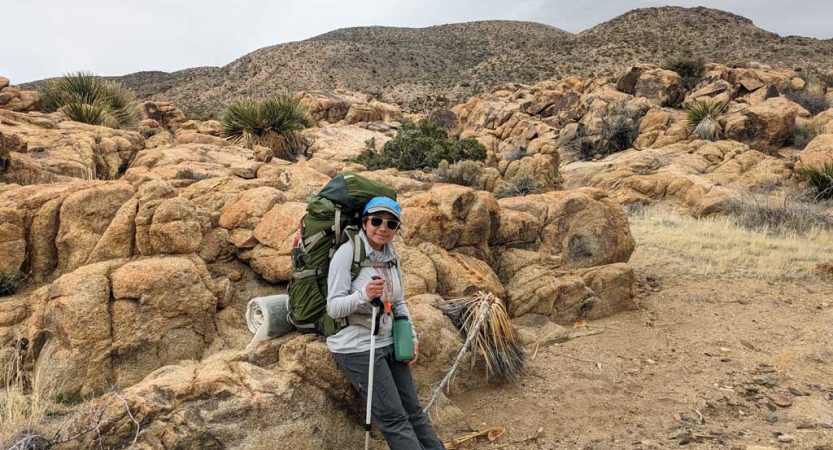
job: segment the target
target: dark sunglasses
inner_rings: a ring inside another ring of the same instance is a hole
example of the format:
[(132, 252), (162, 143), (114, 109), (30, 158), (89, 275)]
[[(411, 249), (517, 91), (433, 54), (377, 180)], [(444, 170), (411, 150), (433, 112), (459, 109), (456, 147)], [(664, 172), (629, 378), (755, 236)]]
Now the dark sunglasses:
[(370, 216), (370, 221), (371, 225), (375, 227), (379, 227), (385, 222), (388, 229), (392, 231), (397, 230), (400, 225), (400, 222), (392, 219), (386, 220), (380, 217), (374, 216)]

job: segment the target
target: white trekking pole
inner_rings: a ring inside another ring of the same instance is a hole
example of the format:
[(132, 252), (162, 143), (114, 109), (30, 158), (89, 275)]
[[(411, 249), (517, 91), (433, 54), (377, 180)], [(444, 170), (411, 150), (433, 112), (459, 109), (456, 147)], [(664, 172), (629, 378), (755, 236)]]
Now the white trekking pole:
[[(365, 450), (369, 450), (369, 442), (371, 426), (371, 413), (373, 389), (375, 354), (376, 326), (376, 320), (379, 309), (380, 298), (374, 298), (371, 303), (372, 304), (371, 331), (369, 371), (368, 375), (366, 413), (366, 419), (365, 428), (366, 432), (365, 437)], [(380, 279), (381, 278), (375, 275), (372, 280)]]

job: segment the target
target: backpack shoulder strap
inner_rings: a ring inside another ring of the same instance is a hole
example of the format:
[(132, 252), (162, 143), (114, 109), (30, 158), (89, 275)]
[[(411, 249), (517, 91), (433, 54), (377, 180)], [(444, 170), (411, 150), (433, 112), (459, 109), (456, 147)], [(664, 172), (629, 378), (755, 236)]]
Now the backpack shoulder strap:
[(353, 256), (351, 270), (351, 279), (355, 280), (358, 276), (363, 264), (367, 258), (366, 250), (358, 229), (350, 227), (345, 230), (349, 240), (353, 246)]

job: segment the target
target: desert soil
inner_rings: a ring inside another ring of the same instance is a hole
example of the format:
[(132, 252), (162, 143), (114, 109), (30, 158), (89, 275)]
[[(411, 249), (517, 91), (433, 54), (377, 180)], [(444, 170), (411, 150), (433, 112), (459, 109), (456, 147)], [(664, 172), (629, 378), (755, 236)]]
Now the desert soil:
[(833, 450), (833, 283), (820, 279), (773, 281), (724, 275), (700, 276), (679, 261), (666, 258), (650, 243), (650, 236), (637, 237), (637, 249), (630, 260), (639, 276), (638, 309), (584, 325), (602, 333), (529, 350), (529, 374), (519, 385), (495, 387), (449, 396), (467, 415), (473, 430), (505, 426), (506, 433), (493, 442), (479, 440), (476, 449), (601, 449), (716, 448), (745, 450), (757, 446), (784, 449)]

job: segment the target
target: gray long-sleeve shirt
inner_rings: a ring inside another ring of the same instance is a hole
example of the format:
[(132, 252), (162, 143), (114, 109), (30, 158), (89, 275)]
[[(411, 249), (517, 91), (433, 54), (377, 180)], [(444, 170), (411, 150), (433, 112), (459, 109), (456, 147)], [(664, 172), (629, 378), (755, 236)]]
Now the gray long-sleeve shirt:
[[(367, 315), (363, 319), (370, 323), (372, 308), (364, 291), (364, 287), (371, 281), (373, 276), (379, 275), (375, 267), (363, 267), (354, 281), (351, 272), (354, 248), (352, 240), (348, 240), (336, 252), (331, 262), (328, 274), (328, 288), (327, 313), (336, 320), (350, 316), (350, 321), (355, 322), (356, 314)], [(355, 323), (351, 323), (334, 335), (327, 338), (327, 346), (332, 353), (358, 353), (368, 351), (370, 347), (371, 334), (369, 328)], [(396, 317), (406, 317), (410, 320), (410, 314), (404, 299), (403, 280), (399, 265), (397, 265), (383, 271), (390, 279), (386, 279), (393, 312)], [(367, 258), (374, 262), (388, 262), (398, 259), (391, 243), (386, 244), (381, 251), (374, 250), (369, 244), (364, 231), (360, 231), (361, 240), (365, 247)], [(376, 348), (381, 348), (392, 344), (393, 340), (390, 331), (376, 336)], [(414, 340), (417, 341), (417, 334), (414, 327)]]

